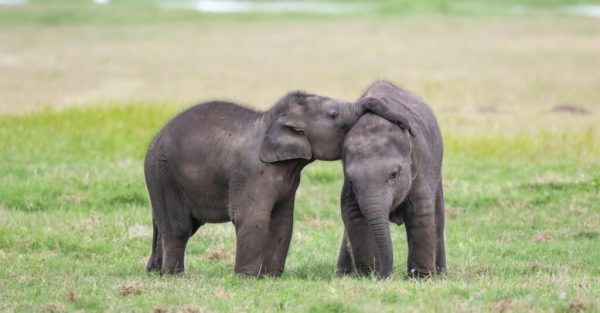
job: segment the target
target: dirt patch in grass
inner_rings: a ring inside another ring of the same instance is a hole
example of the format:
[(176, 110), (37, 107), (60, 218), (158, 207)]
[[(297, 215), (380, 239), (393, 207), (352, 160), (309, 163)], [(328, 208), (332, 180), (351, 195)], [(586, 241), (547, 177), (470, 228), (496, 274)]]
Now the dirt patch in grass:
[(64, 203), (71, 203), (78, 204), (82, 202), (86, 199), (86, 194), (82, 193), (74, 193), (72, 194), (67, 194), (61, 197), (59, 200)]
[(582, 300), (578, 299), (574, 299), (572, 300), (571, 300), (569, 308), (571, 312), (574, 312), (581, 313), (585, 312), (586, 306), (584, 302)]
[(184, 306), (172, 308), (171, 309), (161, 306), (157, 307), (153, 309), (153, 313), (203, 313), (208, 312), (201, 308), (190, 305), (186, 305)]
[(565, 114), (586, 115), (588, 115), (592, 113), (592, 112), (584, 107), (579, 105), (569, 104), (560, 104), (562, 105), (557, 105), (552, 108), (551, 111), (552, 113)]
[(142, 288), (139, 284), (133, 283), (126, 283), (119, 288), (119, 292), (123, 297), (127, 297), (133, 295), (139, 295), (141, 294), (143, 289)]
[(77, 292), (71, 290), (71, 291), (68, 292), (67, 297), (66, 297), (68, 301), (72, 303), (76, 303), (80, 301), (81, 299), (81, 295)]
[(188, 305), (177, 309), (175, 312), (180, 313), (201, 313), (206, 312), (200, 308), (194, 306)]
[(206, 251), (204, 255), (205, 255), (206, 259), (213, 261), (224, 261), (228, 263), (233, 263), (234, 257), (234, 251), (230, 248), (228, 248), (222, 245), (217, 245), (212, 247), (211, 247)]
[(480, 268), (474, 273), (478, 276), (488, 276), (490, 273), (490, 267), (485, 266)]
[(56, 313), (65, 312), (65, 307), (63, 304), (59, 303), (49, 303), (44, 306), (41, 311), (47, 313)]
[(547, 234), (549, 233), (542, 232), (537, 234), (532, 237), (532, 240), (537, 243), (543, 243), (548, 241), (552, 239), (551, 235)]
[(509, 311), (515, 306), (515, 301), (512, 299), (503, 299), (495, 304), (494, 307), (494, 311), (501, 313)]

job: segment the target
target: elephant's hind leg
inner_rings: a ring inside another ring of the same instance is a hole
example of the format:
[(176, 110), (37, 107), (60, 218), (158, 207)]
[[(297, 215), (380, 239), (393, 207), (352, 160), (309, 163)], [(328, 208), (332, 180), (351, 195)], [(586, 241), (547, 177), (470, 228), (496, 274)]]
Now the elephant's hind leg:
[[(184, 194), (166, 179), (162, 181), (157, 195), (153, 200), (154, 217), (157, 229), (156, 247), (154, 252), (155, 260), (162, 260), (160, 268), (161, 274), (174, 274), (184, 272), (184, 258), (187, 241), (196, 231), (202, 224), (191, 216), (191, 207), (188, 205)], [(162, 252), (162, 258), (157, 254)], [(157, 248), (159, 244), (163, 248)]]
[(156, 164), (156, 160), (150, 156), (147, 159), (145, 165), (145, 172), (146, 184), (152, 210), (152, 214), (153, 236), (152, 240), (151, 253), (146, 266), (147, 272), (160, 271), (162, 267), (163, 254), (161, 233), (157, 222), (158, 222), (157, 218), (164, 218), (166, 201), (164, 192), (161, 192), (162, 185), (162, 181), (160, 173), (161, 166)]
[(189, 236), (182, 234), (165, 234), (162, 239), (163, 251), (163, 262), (161, 270), (161, 274), (175, 274), (184, 272), (184, 258), (186, 246)]
[(175, 274), (185, 272), (184, 259), (186, 246), (189, 239), (197, 230), (202, 224), (191, 218), (185, 220), (182, 224), (176, 225), (180, 227), (169, 229), (161, 234), (162, 238), (163, 259), (162, 261), (161, 274)]
[(162, 237), (159, 232), (155, 221), (153, 221), (153, 235), (151, 255), (150, 256), (146, 268), (147, 272), (151, 272), (160, 271), (162, 266), (162, 259), (163, 255), (162, 248)]

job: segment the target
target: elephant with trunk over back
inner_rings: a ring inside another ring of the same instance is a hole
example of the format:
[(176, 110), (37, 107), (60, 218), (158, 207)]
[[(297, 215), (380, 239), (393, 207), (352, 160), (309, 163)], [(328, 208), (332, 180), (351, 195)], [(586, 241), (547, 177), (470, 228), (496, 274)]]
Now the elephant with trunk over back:
[(342, 155), (345, 176), (341, 199), (342, 216), (345, 230), (338, 260), (338, 273), (366, 275), (374, 269), (378, 277), (383, 278), (390, 276), (393, 265), (393, 253), (389, 222), (405, 224), (409, 250), (407, 267), (410, 277), (427, 277), (446, 270), (444, 235), (444, 204), (441, 175), (443, 150), (442, 137), (432, 110), (418, 97), (385, 81), (380, 81), (371, 85), (362, 98), (373, 98), (380, 101), (369, 101), (365, 108), (383, 117), (367, 113), (361, 117), (345, 137)]
[(364, 101), (352, 103), (300, 92), (287, 94), (267, 112), (257, 112), (233, 103), (211, 102), (194, 106), (175, 117), (158, 133), (150, 145), (145, 160), (144, 168), (147, 187), (151, 201), (154, 231), (151, 254), (146, 270), (167, 273), (184, 272), (184, 254), (188, 239), (205, 223), (234, 222), (236, 233), (236, 245), (235, 272), (248, 276), (279, 275), (283, 272), (292, 233), (294, 200), (302, 168), (314, 160), (332, 160), (341, 158), (342, 142), (346, 132), (364, 112)]

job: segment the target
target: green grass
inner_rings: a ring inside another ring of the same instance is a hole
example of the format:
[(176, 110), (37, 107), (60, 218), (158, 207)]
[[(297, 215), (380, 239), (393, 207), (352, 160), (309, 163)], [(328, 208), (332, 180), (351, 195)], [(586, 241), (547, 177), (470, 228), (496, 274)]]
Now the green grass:
[(403, 227), (392, 226), (395, 255), (395, 276), (389, 280), (338, 278), (333, 274), (342, 230), (338, 204), (342, 175), (339, 162), (321, 162), (310, 165), (304, 172), (298, 193), (294, 234), (285, 273), (282, 278), (244, 279), (233, 274), (234, 232), (231, 224), (205, 225), (190, 241), (187, 253), (187, 273), (181, 277), (161, 277), (144, 273), (144, 264), (149, 253), (151, 236), (151, 218), (143, 181), (142, 162), (146, 146), (154, 134), (181, 107), (164, 104), (137, 103), (0, 117), (0, 311), (17, 312), (101, 311), (124, 312), (172, 311), (191, 312), (202, 309), (211, 312), (399, 312), (504, 311), (576, 312), (582, 306), (586, 311), (600, 311), (600, 205), (598, 198), (600, 183), (599, 137), (596, 128), (564, 132), (554, 131), (524, 132), (507, 135), (491, 132), (466, 135), (443, 128), (446, 144), (444, 171), (447, 212), (448, 275), (433, 280), (413, 281), (404, 278), (406, 243)]

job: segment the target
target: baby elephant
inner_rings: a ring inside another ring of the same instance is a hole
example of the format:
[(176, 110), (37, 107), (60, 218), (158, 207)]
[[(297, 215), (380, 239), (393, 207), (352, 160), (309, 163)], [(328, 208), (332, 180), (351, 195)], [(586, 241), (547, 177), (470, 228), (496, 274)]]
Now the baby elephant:
[(363, 104), (347, 102), (296, 91), (285, 96), (272, 108), (265, 112), (258, 112), (229, 102), (211, 102), (195, 106), (178, 115), (165, 126), (154, 139), (147, 152), (144, 167), (146, 183), (151, 202), (154, 231), (151, 254), (146, 270), (164, 273), (184, 272), (184, 256), (187, 240), (204, 224), (232, 221), (235, 226), (237, 241), (235, 268), (236, 273), (252, 276), (265, 274), (278, 275), (283, 272), (291, 236), (295, 193), (299, 183), (301, 169), (314, 160), (332, 160), (341, 158), (342, 142), (346, 132), (358, 119), (363, 112)]
[(378, 278), (389, 277), (393, 266), (393, 251), (388, 223), (405, 224), (409, 251), (407, 264), (409, 275), (415, 277), (426, 277), (444, 271), (446, 267), (444, 237), (444, 205), (441, 174), (443, 147), (441, 135), (432, 110), (418, 97), (385, 81), (380, 81), (371, 85), (362, 98), (372, 97), (380, 101), (369, 101), (366, 105), (367, 110), (377, 112), (378, 115), (364, 114), (348, 133), (344, 142), (342, 156), (345, 176), (341, 199), (342, 216), (345, 230), (337, 265), (338, 273), (366, 275), (375, 268)]

